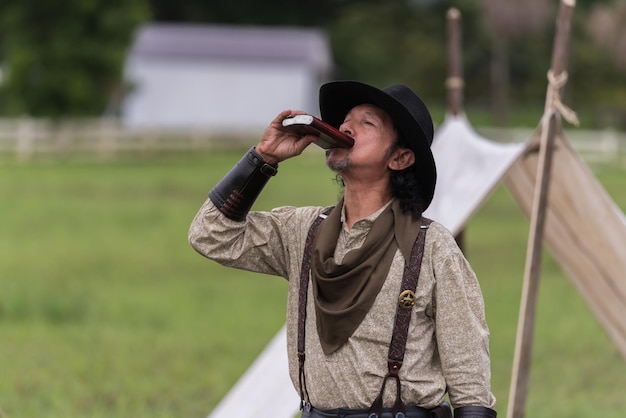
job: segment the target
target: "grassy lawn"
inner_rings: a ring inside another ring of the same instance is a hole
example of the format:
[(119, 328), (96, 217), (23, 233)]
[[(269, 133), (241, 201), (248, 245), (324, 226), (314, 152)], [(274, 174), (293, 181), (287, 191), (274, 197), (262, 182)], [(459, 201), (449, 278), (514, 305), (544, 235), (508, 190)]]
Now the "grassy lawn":
[[(44, 416), (48, 418), (89, 417), (205, 417), (223, 396), (284, 322), (286, 284), (282, 279), (225, 269), (197, 255), (187, 243), (187, 227), (212, 186), (239, 158), (244, 151), (219, 151), (162, 155), (145, 158), (127, 158), (114, 162), (98, 162), (77, 158), (21, 164), (5, 161), (0, 167), (0, 418)], [(535, 351), (527, 413), (534, 417), (623, 417), (625, 409), (626, 364), (574, 288), (546, 252), (537, 317)], [(468, 256), (482, 282), (491, 334), (493, 385), (501, 417), (505, 415), (529, 222), (502, 186), (470, 222), (466, 235)], [(300, 158), (284, 163), (257, 203), (257, 210), (281, 205), (333, 204), (338, 194), (332, 175), (324, 166), (321, 151), (312, 150)], [(593, 166), (596, 174), (623, 210), (626, 206), (626, 177), (623, 167)]]

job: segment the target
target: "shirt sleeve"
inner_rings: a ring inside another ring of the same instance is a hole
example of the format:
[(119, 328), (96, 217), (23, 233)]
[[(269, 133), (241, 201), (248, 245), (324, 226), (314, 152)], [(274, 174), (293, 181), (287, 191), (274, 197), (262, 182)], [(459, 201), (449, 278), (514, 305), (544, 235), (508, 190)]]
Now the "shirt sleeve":
[(191, 246), (200, 254), (225, 266), (261, 273), (275, 275), (289, 278), (290, 266), (301, 257), (304, 241), (302, 237), (304, 227), (312, 221), (322, 209), (313, 207), (302, 208), (288, 207), (281, 207), (268, 212), (250, 211), (244, 221), (235, 221), (222, 214), (208, 198), (198, 212), (191, 224), (188, 235)]
[(433, 248), (433, 265), (436, 282), (434, 296), (437, 344), (441, 361), (442, 369), (453, 407), (468, 406), (484, 406), (493, 408), (495, 399), (490, 389), (490, 368), (489, 333), (484, 311), (484, 303), (479, 283), (475, 274), (450, 233), (446, 230)]

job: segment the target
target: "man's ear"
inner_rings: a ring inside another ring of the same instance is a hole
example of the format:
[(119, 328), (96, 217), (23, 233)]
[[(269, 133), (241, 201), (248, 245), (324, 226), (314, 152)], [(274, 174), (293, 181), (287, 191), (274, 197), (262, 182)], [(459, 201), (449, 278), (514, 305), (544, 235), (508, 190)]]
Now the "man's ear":
[(407, 148), (397, 148), (393, 153), (389, 161), (388, 166), (391, 170), (400, 171), (405, 169), (409, 167), (415, 163), (415, 155), (413, 151)]

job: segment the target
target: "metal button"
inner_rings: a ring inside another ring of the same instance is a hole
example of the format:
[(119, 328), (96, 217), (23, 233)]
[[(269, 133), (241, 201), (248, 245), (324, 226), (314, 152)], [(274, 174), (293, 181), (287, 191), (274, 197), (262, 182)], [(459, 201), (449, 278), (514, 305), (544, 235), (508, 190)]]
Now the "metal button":
[(414, 292), (410, 290), (405, 290), (400, 294), (399, 299), (399, 303), (400, 307), (407, 310), (412, 308), (414, 306), (416, 297)]

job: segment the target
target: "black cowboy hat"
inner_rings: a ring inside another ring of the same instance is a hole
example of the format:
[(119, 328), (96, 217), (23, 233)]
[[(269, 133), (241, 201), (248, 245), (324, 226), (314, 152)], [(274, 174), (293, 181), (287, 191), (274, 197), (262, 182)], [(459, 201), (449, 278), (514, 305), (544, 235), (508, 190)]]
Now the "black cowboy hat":
[(337, 128), (342, 124), (347, 113), (356, 106), (363, 104), (372, 104), (378, 106), (390, 115), (398, 132), (414, 152), (416, 160), (414, 167), (418, 174), (421, 192), (425, 205), (424, 210), (428, 207), (433, 198), (436, 181), (436, 168), (434, 159), (431, 149), (434, 131), (431, 115), (422, 100), (407, 86), (400, 84), (395, 84), (381, 89), (356, 81), (334, 81), (321, 86), (319, 94), (319, 102), (322, 120)]

